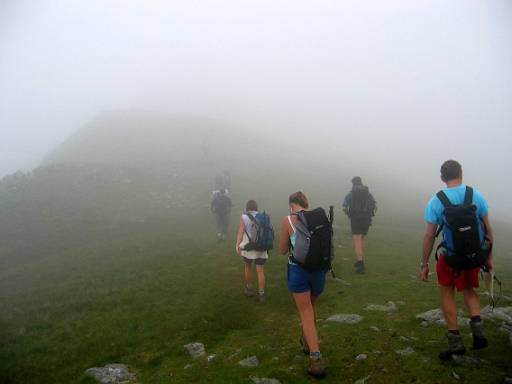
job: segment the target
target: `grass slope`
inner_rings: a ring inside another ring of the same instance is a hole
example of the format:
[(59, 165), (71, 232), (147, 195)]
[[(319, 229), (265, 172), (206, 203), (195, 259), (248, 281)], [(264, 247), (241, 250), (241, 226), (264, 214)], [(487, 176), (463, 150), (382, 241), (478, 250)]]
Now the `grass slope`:
[[(5, 263), (0, 273), (0, 382), (5, 384), (18, 383), (94, 383), (92, 379), (83, 375), (85, 369), (113, 362), (127, 363), (138, 375), (140, 383), (248, 383), (251, 376), (274, 377), (285, 383), (306, 383), (312, 381), (304, 373), (307, 360), (299, 353), (298, 342), (300, 331), (298, 317), (291, 297), (286, 288), (286, 258), (273, 253), (267, 266), (268, 302), (258, 303), (242, 295), (242, 263), (233, 251), (234, 237), (222, 244), (216, 244), (208, 220), (184, 223), (177, 229), (170, 221), (148, 224), (109, 237), (99, 236), (74, 247), (63, 247), (61, 252), (42, 253), (36, 260)], [(437, 362), (437, 353), (444, 345), (444, 329), (440, 327), (421, 328), (415, 314), (439, 307), (435, 276), (426, 285), (415, 278), (418, 272), (421, 229), (390, 227), (378, 223), (373, 227), (367, 242), (367, 274), (361, 277), (352, 273), (353, 254), (346, 222), (340, 219), (336, 235), (337, 248), (336, 271), (350, 286), (329, 278), (326, 290), (318, 305), (319, 328), (323, 353), (329, 364), (329, 375), (325, 383), (349, 383), (370, 375), (369, 383), (399, 383), (502, 382), (507, 375), (512, 376), (510, 353), (512, 349), (506, 337), (498, 331), (498, 324), (487, 322), (490, 348), (474, 354), (488, 361), (478, 369)], [(193, 361), (184, 350), (183, 344), (199, 340), (206, 345), (207, 353), (217, 355), (211, 362)], [(357, 326), (327, 323), (320, 320), (337, 313), (358, 313), (365, 317)], [(363, 309), (368, 303), (383, 304), (390, 300), (406, 302), (395, 313), (369, 312)], [(259, 356), (261, 364), (257, 369), (238, 366), (238, 360), (253, 355)], [(510, 282), (512, 267), (503, 257), (501, 279)], [(415, 348), (416, 354), (404, 358), (394, 352), (408, 346)], [(355, 356), (361, 353), (369, 354), (366, 361), (355, 361)], [(466, 327), (462, 332), (469, 345), (469, 331)], [(377, 326), (381, 332), (372, 331), (369, 326)], [(416, 338), (405, 342), (400, 336)], [(453, 371), (460, 376), (459, 382), (454, 378)]]

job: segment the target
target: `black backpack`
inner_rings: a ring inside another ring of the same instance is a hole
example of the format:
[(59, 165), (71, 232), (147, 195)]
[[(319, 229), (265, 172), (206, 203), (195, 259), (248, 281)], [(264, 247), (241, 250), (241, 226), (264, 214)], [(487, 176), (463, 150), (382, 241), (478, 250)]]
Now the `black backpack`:
[(467, 185), (463, 204), (459, 205), (453, 205), (443, 191), (438, 192), (437, 195), (444, 207), (444, 221), (440, 226), (436, 235), (437, 237), (445, 225), (451, 233), (453, 241), (452, 244), (448, 244), (445, 238), (438, 247), (438, 251), (440, 248), (444, 248), (451, 254), (444, 259), (448, 265), (458, 271), (466, 270), (476, 268), (481, 268), (486, 269), (486, 263), (490, 253), (492, 246), (488, 238), (481, 239), (480, 234), (480, 227), (481, 223), (477, 213), (477, 207), (473, 203), (473, 189)]
[(373, 197), (370, 193), (367, 186), (355, 186), (351, 192), (351, 200), (349, 209), (349, 213), (351, 217), (369, 217), (373, 216), (376, 206), (375, 201)]
[(296, 240), (291, 258), (293, 262), (297, 263), (307, 271), (311, 272), (318, 271), (328, 271), (332, 269), (331, 264), (334, 257), (333, 231), (332, 227), (333, 219), (333, 210), (331, 206), (329, 218), (327, 216), (324, 209), (318, 208), (311, 211), (303, 211), (293, 214), (298, 216), (298, 221), (295, 226)]

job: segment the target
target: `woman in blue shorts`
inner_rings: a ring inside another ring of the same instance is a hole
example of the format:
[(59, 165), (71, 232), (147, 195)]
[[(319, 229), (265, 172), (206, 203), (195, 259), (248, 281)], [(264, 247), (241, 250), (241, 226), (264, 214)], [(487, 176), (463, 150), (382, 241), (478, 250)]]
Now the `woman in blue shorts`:
[[(321, 358), (318, 336), (316, 326), (315, 301), (324, 290), (326, 271), (310, 272), (306, 271), (299, 265), (295, 263), (289, 257), (288, 266), (288, 289), (292, 294), (298, 310), (302, 326), (303, 334), (301, 341), (305, 353), (308, 353), (310, 357), (310, 366), (308, 370), (309, 374), (316, 377), (321, 377), (325, 375), (325, 366)], [(295, 225), (299, 219), (294, 213), (308, 210), (309, 204), (305, 195), (301, 192), (296, 192), (289, 196), (289, 204), (291, 215), (284, 218), (281, 224), (280, 243), (280, 252), (284, 255), (292, 255), (295, 243)]]

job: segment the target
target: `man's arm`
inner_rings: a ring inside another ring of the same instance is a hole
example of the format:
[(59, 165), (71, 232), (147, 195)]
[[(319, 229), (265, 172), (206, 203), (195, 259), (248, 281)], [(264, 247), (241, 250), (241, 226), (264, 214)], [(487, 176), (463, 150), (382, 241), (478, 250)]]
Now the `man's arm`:
[(428, 281), (429, 268), (429, 264), (428, 264), (431, 253), (434, 245), (436, 232), (437, 230), (437, 225), (428, 222), (425, 234), (423, 240), (421, 269), (420, 274), (420, 278), (424, 281)]

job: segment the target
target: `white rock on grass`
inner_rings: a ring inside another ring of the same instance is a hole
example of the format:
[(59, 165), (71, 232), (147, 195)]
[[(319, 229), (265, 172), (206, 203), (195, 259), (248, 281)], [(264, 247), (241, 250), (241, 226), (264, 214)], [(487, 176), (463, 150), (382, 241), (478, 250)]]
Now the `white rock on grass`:
[(184, 347), (193, 358), (198, 358), (202, 357), (206, 355), (204, 344), (203, 344), (199, 342), (195, 342), (184, 345)]
[(489, 320), (495, 320), (508, 322), (512, 324), (512, 307), (495, 307), (493, 310), (490, 306), (486, 306), (481, 310), (482, 318)]
[(94, 367), (86, 370), (85, 374), (93, 377), (102, 384), (128, 384), (134, 382), (136, 376), (128, 370), (127, 366), (123, 364), (108, 364), (103, 367)]
[(469, 367), (476, 367), (480, 366), (482, 363), (486, 363), (488, 362), (484, 360), (476, 357), (473, 357), (465, 355), (452, 355), (452, 360), (457, 363), (464, 366)]
[(363, 317), (357, 314), (335, 314), (326, 319), (327, 322), (332, 322), (350, 324), (355, 324), (361, 322), (363, 319)]
[(379, 332), (380, 332), (380, 329), (378, 327), (374, 326), (370, 326), (369, 328), (374, 331)]
[(346, 286), (351, 286), (352, 284), (338, 277), (337, 277), (335, 278), (334, 279), (334, 280)]
[(255, 377), (251, 377), (252, 382), (255, 384), (280, 384), (282, 383), (278, 380), (274, 378), (264, 378), (266, 377), (261, 378)]
[(257, 357), (256, 356), (252, 356), (250, 357), (249, 357), (240, 361), (239, 362), (238, 364), (245, 367), (258, 367), (259, 365), (259, 361)]
[(371, 376), (369, 375), (365, 377), (354, 382), (354, 384), (366, 384)]
[(398, 310), (398, 308), (396, 304), (392, 301), (388, 301), (385, 305), (375, 304), (368, 304), (364, 309), (368, 311), (373, 311), (392, 312)]
[(366, 360), (367, 359), (367, 355), (363, 353), (364, 354), (360, 354), (356, 356), (355, 360), (358, 361)]
[(501, 331), (508, 334), (510, 343), (512, 346), (512, 323), (509, 323), (504, 321), (501, 325), (500, 330)]
[(413, 354), (417, 352), (411, 347), (407, 347), (407, 348), (394, 351), (398, 354), (402, 356), (408, 356)]
[[(421, 326), (426, 328), (429, 324), (445, 325), (445, 322), (442, 310), (440, 309), (433, 309), (417, 315), (416, 314), (416, 318), (423, 320)], [(460, 325), (469, 325), (469, 318), (461, 316), (463, 312), (459, 311), (457, 320)]]

